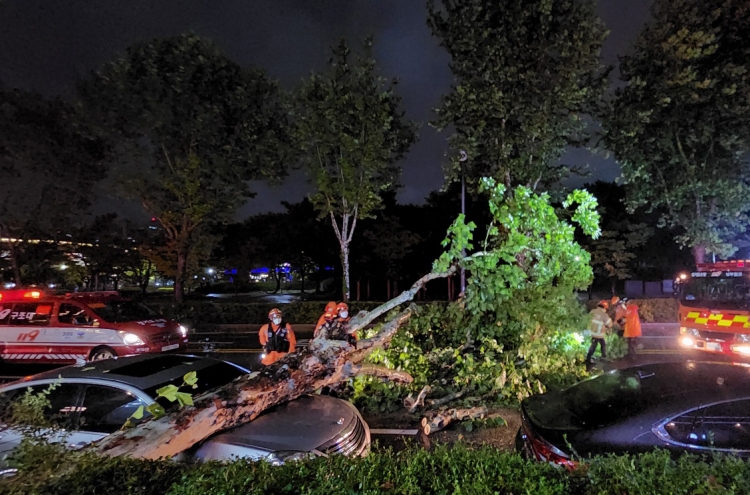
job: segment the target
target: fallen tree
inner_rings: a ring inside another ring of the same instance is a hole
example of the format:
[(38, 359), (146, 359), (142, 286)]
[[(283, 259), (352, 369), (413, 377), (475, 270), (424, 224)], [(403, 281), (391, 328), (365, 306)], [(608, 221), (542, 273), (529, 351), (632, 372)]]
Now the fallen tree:
[[(359, 374), (369, 374), (395, 381), (410, 382), (411, 378), (407, 373), (378, 366), (362, 364), (372, 350), (386, 345), (397, 331), (414, 313), (416, 307), (410, 306), (385, 323), (374, 337), (359, 341), (355, 347), (344, 341), (328, 340), (323, 332), (305, 349), (287, 356), (259, 372), (254, 372), (220, 388), (193, 399), (193, 404), (165, 416), (148, 420), (134, 428), (122, 430), (107, 437), (89, 448), (95, 452), (111, 456), (127, 455), (135, 458), (154, 459), (175, 456), (212, 435), (251, 421), (268, 408), (286, 402), (324, 387), (334, 385)], [(455, 272), (455, 265), (442, 272), (428, 274), (415, 283), (410, 289), (368, 313), (361, 313), (351, 320), (347, 332), (352, 333), (363, 328), (384, 314), (411, 300), (429, 280), (446, 277)]]
[[(585, 286), (591, 279), (590, 256), (574, 241), (574, 226), (559, 219), (546, 194), (538, 195), (526, 188), (520, 187), (506, 195), (505, 187), (485, 178), (482, 189), (490, 193), (489, 206), (494, 217), (480, 251), (471, 254), (474, 223), (467, 224), (462, 215), (453, 223), (443, 244), (446, 250), (433, 265), (432, 271), (398, 296), (371, 311), (358, 314), (345, 330), (352, 334), (410, 301), (428, 282), (454, 274), (458, 266), (466, 268), (472, 276), (459, 310), (475, 315), (489, 315), (492, 333), (505, 324), (503, 331), (515, 333), (522, 344), (498, 361), (485, 356), (485, 347), (503, 352), (486, 328), (475, 343), (469, 331), (462, 333), (469, 345), (462, 347), (460, 361), (466, 365), (462, 378), (449, 377), (455, 384), (486, 397), (504, 387), (513, 386), (520, 399), (532, 389), (532, 378), (543, 388), (529, 370), (515, 370), (517, 358), (527, 361), (535, 359), (536, 346), (546, 350), (549, 341), (546, 330), (559, 325), (566, 313), (565, 304), (576, 303), (574, 290)], [(120, 431), (91, 446), (89, 450), (106, 455), (152, 459), (174, 456), (215, 434), (253, 420), (266, 409), (327, 386), (332, 386), (363, 373), (407, 384), (413, 380), (407, 369), (382, 360), (383, 366), (363, 362), (374, 350), (386, 346), (416, 310), (410, 306), (393, 316), (370, 338), (360, 340), (355, 347), (345, 341), (328, 339), (324, 330), (303, 350), (288, 355), (273, 365), (190, 400), (193, 404), (162, 417), (145, 421), (134, 428)], [(577, 203), (572, 219), (588, 235), (598, 235), (598, 218), (595, 199), (584, 191), (574, 191), (563, 204), (565, 208)], [(463, 409), (439, 414), (430, 425), (431, 432), (465, 416)], [(406, 405), (414, 410), (423, 405), (431, 383), (421, 383), (422, 393)], [(435, 406), (460, 397), (470, 400), (462, 391), (437, 400)], [(490, 384), (474, 391), (476, 377)], [(471, 371), (477, 358), (481, 359), (480, 372)], [(562, 361), (563, 366), (575, 366), (574, 359)], [(447, 368), (452, 368), (459, 362), (455, 359)], [(468, 418), (480, 409), (470, 409)], [(569, 318), (573, 329), (577, 319)]]

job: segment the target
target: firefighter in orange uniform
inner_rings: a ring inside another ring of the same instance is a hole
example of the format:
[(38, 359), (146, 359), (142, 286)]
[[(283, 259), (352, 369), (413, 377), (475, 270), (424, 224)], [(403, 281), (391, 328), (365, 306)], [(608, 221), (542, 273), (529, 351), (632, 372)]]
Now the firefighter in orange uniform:
[(357, 338), (355, 334), (346, 334), (345, 331), (348, 325), (351, 318), (349, 314), (349, 309), (347, 303), (342, 302), (337, 305), (337, 320), (340, 325), (342, 335), (340, 339), (349, 341), (349, 343), (356, 346)]
[(621, 337), (623, 336), (625, 327), (626, 305), (621, 301), (619, 297), (615, 296), (611, 299), (611, 304), (615, 309), (615, 314), (614, 322), (618, 325), (619, 329), (617, 333)]
[(325, 324), (330, 322), (337, 317), (337, 306), (335, 301), (329, 301), (326, 305), (323, 315), (319, 319), (316, 325), (314, 332), (314, 337), (317, 337), (319, 331)]
[(296, 338), (294, 333), (290, 324), (283, 321), (281, 309), (273, 308), (268, 315), (270, 323), (263, 325), (259, 332), (259, 340), (264, 349), (264, 355), (261, 362), (265, 365), (269, 365), (275, 362), (288, 353), (295, 351), (296, 343)]
[(625, 307), (625, 317), (624, 336), (628, 342), (628, 355), (631, 356), (635, 354), (637, 347), (637, 339), (642, 336), (641, 322), (639, 315), (639, 309), (637, 305), (632, 303), (629, 303), (627, 298), (623, 298), (621, 305)]

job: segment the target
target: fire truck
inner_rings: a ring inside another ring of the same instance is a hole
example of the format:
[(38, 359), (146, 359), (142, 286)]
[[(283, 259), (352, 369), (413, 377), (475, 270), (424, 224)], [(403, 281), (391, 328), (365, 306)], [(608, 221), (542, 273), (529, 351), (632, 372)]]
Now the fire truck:
[(697, 264), (697, 272), (681, 274), (677, 280), (679, 303), (680, 343), (682, 347), (715, 353), (750, 357), (750, 260), (731, 260), (712, 263)]

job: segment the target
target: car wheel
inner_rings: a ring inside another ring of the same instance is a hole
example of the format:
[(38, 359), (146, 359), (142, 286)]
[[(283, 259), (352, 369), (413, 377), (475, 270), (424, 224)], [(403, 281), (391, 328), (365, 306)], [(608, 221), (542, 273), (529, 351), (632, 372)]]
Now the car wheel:
[(111, 348), (107, 347), (101, 347), (93, 349), (89, 357), (89, 361), (97, 361), (101, 360), (110, 359), (116, 356), (115, 352)]

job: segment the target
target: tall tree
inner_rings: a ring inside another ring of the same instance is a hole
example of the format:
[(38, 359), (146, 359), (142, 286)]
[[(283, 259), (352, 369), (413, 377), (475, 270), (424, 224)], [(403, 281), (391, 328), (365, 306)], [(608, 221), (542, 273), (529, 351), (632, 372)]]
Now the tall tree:
[(605, 143), (621, 164), (628, 189), (629, 207), (663, 208), (662, 225), (684, 227), (685, 233), (677, 237), (677, 242), (693, 251), (695, 262), (700, 263), (707, 252), (729, 256), (734, 250), (732, 239), (745, 231), (749, 218), (748, 148), (750, 141), (750, 7), (746, 1), (730, 2), (722, 0), (660, 0), (655, 4), (653, 21), (639, 36), (632, 55), (624, 58), (621, 65), (622, 78), (626, 83), (603, 114)]
[(375, 62), (371, 56), (372, 40), (366, 39), (361, 55), (352, 54), (346, 42), (342, 41), (334, 50), (327, 73), (312, 75), (299, 91), (296, 106), (296, 134), (303, 160), (317, 189), (313, 200), (322, 217), (330, 216), (335, 234), (340, 246), (343, 272), (343, 299), (348, 300), (350, 296), (349, 248), (358, 220), (372, 216), (382, 205), (381, 193), (395, 187), (400, 171), (396, 162), (415, 140), (415, 126), (406, 120), (400, 108), (400, 99), (394, 92), (394, 83), (389, 84), (376, 74)]
[(443, 99), (434, 125), (440, 130), (453, 129), (449, 141), (452, 149), (467, 152), (467, 161), (452, 160), (445, 171), (450, 181), (459, 181), (463, 170), (469, 182), (474, 184), (480, 177), (490, 176), (506, 184), (524, 184), (530, 187), (549, 187), (565, 176), (568, 168), (556, 164), (566, 146), (583, 144), (586, 139), (584, 115), (598, 102), (605, 85), (599, 53), (607, 31), (595, 12), (595, 2), (587, 0), (447, 0), (440, 2), (430, 0), (428, 25), (452, 58), (451, 67), (454, 77), (452, 92)]
[(78, 85), (78, 93), (83, 105), (103, 123), (120, 145), (130, 151), (137, 149), (148, 158), (144, 168), (124, 181), (128, 194), (140, 200), (144, 208), (161, 226), (165, 244), (154, 259), (160, 271), (175, 279), (175, 299), (182, 302), (184, 285), (191, 266), (196, 266), (210, 251), (208, 232), (212, 225), (226, 221), (250, 195), (245, 179), (276, 178), (282, 175), (285, 150), (285, 117), (281, 109), (279, 89), (276, 84), (257, 71), (246, 72), (220, 52), (213, 43), (191, 34), (134, 44), (118, 59), (103, 66)]
[[(71, 226), (71, 219), (83, 212), (90, 206), (93, 185), (105, 176), (106, 170), (104, 166), (105, 144), (83, 121), (73, 107), (61, 99), (45, 99), (41, 95), (17, 90), (0, 90), (0, 235), (8, 252), (14, 279), (18, 285), (24, 283), (22, 259), (24, 250), (39, 250), (29, 246), (29, 239), (51, 241), (65, 235)], [(35, 271), (33, 267), (27, 265), (26, 270)]]

